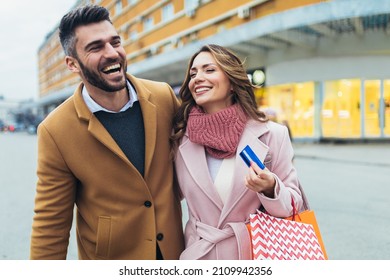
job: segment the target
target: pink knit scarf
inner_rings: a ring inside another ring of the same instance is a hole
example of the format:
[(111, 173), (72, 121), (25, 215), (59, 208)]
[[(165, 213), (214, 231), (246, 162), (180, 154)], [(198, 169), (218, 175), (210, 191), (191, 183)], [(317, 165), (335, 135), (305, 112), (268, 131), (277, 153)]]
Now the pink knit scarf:
[(204, 145), (207, 152), (214, 157), (222, 159), (234, 156), (241, 136), (245, 126), (247, 118), (244, 112), (238, 104), (234, 104), (216, 113), (210, 114), (204, 113), (202, 109), (197, 106), (193, 107), (189, 115), (187, 126), (187, 130), (189, 138), (192, 142)]

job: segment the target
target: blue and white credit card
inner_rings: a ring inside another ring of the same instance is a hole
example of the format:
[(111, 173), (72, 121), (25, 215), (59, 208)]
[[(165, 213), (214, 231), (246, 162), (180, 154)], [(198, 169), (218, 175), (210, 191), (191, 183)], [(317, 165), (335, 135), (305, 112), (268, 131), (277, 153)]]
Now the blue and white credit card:
[(250, 147), (248, 144), (240, 153), (241, 158), (242, 158), (249, 168), (250, 166), (251, 161), (255, 162), (261, 169), (264, 169), (265, 167), (263, 163), (261, 161), (256, 155)]

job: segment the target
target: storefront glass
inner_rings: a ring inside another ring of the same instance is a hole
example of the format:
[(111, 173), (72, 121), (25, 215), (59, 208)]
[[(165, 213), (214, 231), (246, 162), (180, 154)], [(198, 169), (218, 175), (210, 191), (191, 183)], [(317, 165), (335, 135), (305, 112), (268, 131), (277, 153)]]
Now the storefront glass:
[(380, 80), (365, 80), (364, 83), (365, 102), (364, 113), (365, 137), (380, 137)]
[(390, 80), (385, 80), (384, 83), (384, 135), (386, 136), (390, 136)]
[(305, 83), (289, 84), (268, 87), (262, 90), (256, 92), (259, 108), (269, 114), (271, 118), (275, 118), (277, 122), (289, 125), (292, 137), (314, 137), (314, 101), (315, 87), (313, 82), (309, 82)]
[(346, 80), (328, 81), (324, 83), (324, 95), (323, 100), (321, 121), (322, 125), (322, 137), (351, 138), (356, 138), (361, 136), (360, 105), (360, 101), (361, 83), (359, 79), (354, 79), (352, 80)]
[[(317, 90), (314, 82), (279, 85), (262, 88), (256, 91), (256, 96), (259, 108), (269, 114), (270, 118), (280, 123), (288, 124), (293, 137), (300, 138), (313, 138), (317, 136), (324, 138), (371, 138), (390, 137), (390, 80), (377, 80), (343, 79), (323, 82), (322, 93)], [(383, 99), (381, 92), (383, 87)], [(315, 121), (316, 111), (318, 115)]]

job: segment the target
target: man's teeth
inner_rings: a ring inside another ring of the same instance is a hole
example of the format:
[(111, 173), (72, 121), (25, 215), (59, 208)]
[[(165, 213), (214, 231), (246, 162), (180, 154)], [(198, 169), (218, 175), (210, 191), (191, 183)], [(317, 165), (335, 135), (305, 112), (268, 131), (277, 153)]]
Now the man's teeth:
[(103, 67), (103, 72), (107, 72), (112, 70), (116, 70), (120, 68), (120, 64), (116, 64), (114, 65), (108, 66), (104, 68)]

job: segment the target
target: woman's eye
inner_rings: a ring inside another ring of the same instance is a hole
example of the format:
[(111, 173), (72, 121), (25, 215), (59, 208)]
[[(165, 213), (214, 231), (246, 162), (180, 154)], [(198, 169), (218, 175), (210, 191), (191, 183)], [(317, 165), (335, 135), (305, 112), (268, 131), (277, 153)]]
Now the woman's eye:
[(191, 73), (189, 74), (190, 78), (194, 78), (196, 75), (196, 73)]
[(215, 71), (215, 69), (206, 69), (207, 74), (208, 73), (211, 73)]

